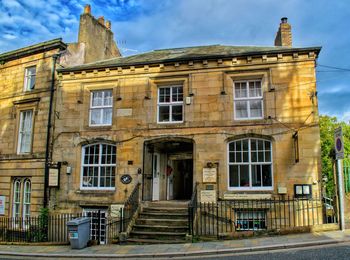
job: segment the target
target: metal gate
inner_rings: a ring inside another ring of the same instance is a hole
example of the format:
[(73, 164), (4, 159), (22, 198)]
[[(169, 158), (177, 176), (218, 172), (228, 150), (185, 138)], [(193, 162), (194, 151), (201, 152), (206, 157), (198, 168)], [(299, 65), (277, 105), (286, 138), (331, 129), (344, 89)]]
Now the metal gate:
[(107, 212), (105, 209), (101, 210), (91, 209), (84, 209), (83, 214), (84, 212), (84, 216), (88, 217), (91, 219), (90, 224), (90, 239), (93, 240), (98, 241), (99, 244), (107, 244), (107, 240), (106, 235), (107, 231), (106, 228)]

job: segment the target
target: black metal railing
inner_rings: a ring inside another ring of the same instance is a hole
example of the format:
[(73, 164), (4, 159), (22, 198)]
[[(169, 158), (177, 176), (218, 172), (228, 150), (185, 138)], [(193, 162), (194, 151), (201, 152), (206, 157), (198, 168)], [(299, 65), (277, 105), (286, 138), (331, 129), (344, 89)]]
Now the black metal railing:
[(194, 187), (190, 202), (189, 201), (188, 210), (188, 231), (190, 235), (193, 235), (194, 233), (194, 223), (196, 218), (197, 200), (197, 189), (198, 183), (196, 183)]
[(120, 210), (121, 221), (120, 222), (120, 232), (125, 232), (132, 219), (140, 204), (139, 189), (140, 191), (140, 184), (138, 183), (134, 188), (132, 192), (129, 197), (124, 204), (124, 205)]
[(282, 198), (278, 198), (251, 200), (232, 200), (204, 203), (190, 203), (189, 208), (189, 233), (194, 236), (219, 236), (235, 232), (248, 231), (278, 231), (288, 229), (294, 229), (302, 227), (310, 227), (315, 225), (327, 223), (324, 218), (324, 204), (321, 199), (315, 198), (310, 199)]
[(45, 217), (41, 216), (21, 218), (21, 217), (16, 218), (2, 217), (0, 219), (0, 242), (8, 242), (29, 243), (44, 242), (62, 244), (69, 243), (69, 236), (67, 228), (67, 222), (75, 218), (85, 216), (90, 218), (90, 240), (96, 240), (98, 244), (101, 242), (105, 244), (111, 243), (118, 238), (120, 231), (120, 218), (107, 217), (104, 213), (97, 211), (96, 212), (69, 214), (58, 214), (46, 216)]

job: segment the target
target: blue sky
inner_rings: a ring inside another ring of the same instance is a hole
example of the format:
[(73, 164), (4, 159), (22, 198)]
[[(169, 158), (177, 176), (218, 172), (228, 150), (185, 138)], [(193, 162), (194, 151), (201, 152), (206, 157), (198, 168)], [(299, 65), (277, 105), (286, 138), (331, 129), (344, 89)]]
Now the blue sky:
[[(331, 1), (327, 0), (214, 0), (93, 0), (82, 1), (75, 0), (0, 0), (0, 52), (4, 52), (61, 36), (65, 42), (76, 42), (80, 15), (85, 4), (90, 4), (92, 8), (92, 14), (96, 17), (103, 15), (107, 19), (112, 21), (112, 29), (115, 35), (115, 39), (124, 55), (131, 55), (155, 49), (189, 46), (215, 44), (272, 46), (281, 17), (287, 16), (292, 26), (294, 47), (315, 46), (323, 46), (318, 62), (317, 72), (319, 107), (321, 114), (335, 115), (341, 120), (350, 121), (350, 1), (346, 0)], [(329, 68), (322, 65), (348, 69), (342, 70)]]

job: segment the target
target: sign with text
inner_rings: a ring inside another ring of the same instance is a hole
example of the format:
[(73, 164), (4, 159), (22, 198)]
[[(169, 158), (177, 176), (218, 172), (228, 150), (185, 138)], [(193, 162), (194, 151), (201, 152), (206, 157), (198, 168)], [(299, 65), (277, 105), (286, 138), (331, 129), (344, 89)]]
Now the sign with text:
[(203, 168), (203, 183), (216, 183), (217, 181), (217, 169), (215, 168)]
[(49, 171), (49, 187), (58, 187), (59, 185), (59, 169), (57, 168), (50, 168)]
[(216, 202), (216, 190), (202, 190), (200, 194), (201, 195), (200, 197), (200, 201), (203, 202)]
[(336, 152), (336, 159), (344, 159), (344, 148), (343, 137), (342, 128), (340, 127), (334, 130), (335, 154)]
[(0, 215), (5, 215), (5, 198), (7, 197), (3, 196), (0, 196)]
[(227, 200), (246, 200), (267, 199), (271, 199), (272, 197), (272, 195), (270, 194), (239, 194), (229, 193), (225, 193), (224, 195), (224, 199)]

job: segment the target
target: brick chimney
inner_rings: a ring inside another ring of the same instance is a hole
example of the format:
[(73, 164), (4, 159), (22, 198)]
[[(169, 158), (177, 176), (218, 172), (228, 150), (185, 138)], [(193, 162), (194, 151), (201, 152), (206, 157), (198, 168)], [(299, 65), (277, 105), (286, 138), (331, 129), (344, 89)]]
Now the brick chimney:
[(288, 22), (288, 18), (287, 17), (283, 17), (282, 19), (281, 17), (281, 22), (275, 38), (275, 46), (279, 46), (292, 47), (292, 39), (291, 26)]

